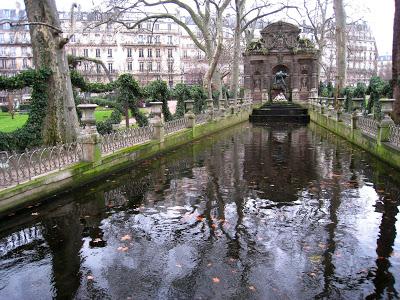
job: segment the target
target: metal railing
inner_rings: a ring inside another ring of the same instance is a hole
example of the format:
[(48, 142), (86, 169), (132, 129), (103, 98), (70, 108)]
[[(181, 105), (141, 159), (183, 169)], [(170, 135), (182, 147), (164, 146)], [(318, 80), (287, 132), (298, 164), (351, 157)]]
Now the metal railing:
[(195, 123), (198, 124), (206, 123), (207, 122), (209, 118), (209, 114), (205, 113), (201, 113), (203, 114), (199, 114), (195, 116)]
[(36, 176), (60, 169), (74, 163), (79, 162), (82, 152), (82, 145), (78, 143), (72, 143), (68, 144), (64, 144), (51, 147), (45, 147), (24, 152), (19, 154), (3, 155), (0, 164), (0, 187), (8, 186), (30, 180)]
[(359, 128), (362, 132), (363, 133), (371, 137), (376, 138), (377, 138), (379, 129), (378, 127), (379, 123), (378, 121), (371, 118), (361, 116), (357, 118), (357, 128)]
[(389, 134), (388, 138), (389, 142), (390, 143), (395, 146), (399, 148), (400, 150), (400, 126), (398, 125), (390, 125), (389, 128)]
[(165, 134), (170, 134), (177, 131), (187, 128), (187, 127), (189, 120), (189, 119), (185, 117), (183, 118), (182, 118), (166, 122), (164, 125)]
[(153, 125), (142, 127), (130, 128), (108, 134), (102, 136), (101, 148), (103, 154), (111, 153), (123, 148), (131, 146), (151, 140), (153, 136)]

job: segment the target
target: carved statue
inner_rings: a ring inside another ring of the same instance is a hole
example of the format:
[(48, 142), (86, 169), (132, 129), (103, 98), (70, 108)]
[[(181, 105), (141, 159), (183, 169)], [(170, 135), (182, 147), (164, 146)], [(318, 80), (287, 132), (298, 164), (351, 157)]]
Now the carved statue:
[(288, 75), (286, 72), (280, 71), (276, 73), (274, 79), (274, 84), (279, 85), (283, 85), (285, 88), (286, 86), (285, 80)]

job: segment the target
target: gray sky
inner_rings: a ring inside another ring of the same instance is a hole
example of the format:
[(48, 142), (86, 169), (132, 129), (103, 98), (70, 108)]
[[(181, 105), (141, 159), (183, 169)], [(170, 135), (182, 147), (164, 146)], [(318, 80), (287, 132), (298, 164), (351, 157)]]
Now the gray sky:
[[(391, 54), (392, 44), (393, 28), (394, 6), (394, 0), (347, 0), (348, 4), (361, 14), (360, 16), (353, 17), (353, 19), (363, 18), (368, 21), (376, 39), (379, 53), (380, 56), (387, 53)], [(56, 0), (57, 6), (59, 10), (69, 10), (73, 1), (81, 5), (83, 10), (90, 10), (95, 6), (101, 4), (104, 0)], [(14, 8), (16, 1), (1, 1), (0, 8)]]

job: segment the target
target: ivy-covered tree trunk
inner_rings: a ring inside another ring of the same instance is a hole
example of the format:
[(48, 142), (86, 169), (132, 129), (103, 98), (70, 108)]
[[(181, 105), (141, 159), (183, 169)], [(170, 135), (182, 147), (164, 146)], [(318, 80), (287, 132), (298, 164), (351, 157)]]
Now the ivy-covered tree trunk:
[(392, 60), (392, 73), (393, 95), (395, 100), (394, 105), (394, 111), (393, 116), (396, 122), (400, 124), (400, 0), (395, 0), (395, 13), (394, 20), (393, 37)]
[[(30, 26), (30, 31), (33, 54), (33, 59), (36, 69), (46, 67), (52, 72), (48, 81), (48, 101), (43, 131), (42, 131), (44, 143), (49, 145), (61, 142), (70, 142), (76, 140), (79, 128), (78, 118), (76, 112), (67, 59), (64, 47), (67, 41), (61, 34), (61, 30), (57, 30), (60, 26), (55, 0), (24, 0), (29, 23), (36, 24)], [(47, 25), (41, 25), (37, 23), (42, 23)]]

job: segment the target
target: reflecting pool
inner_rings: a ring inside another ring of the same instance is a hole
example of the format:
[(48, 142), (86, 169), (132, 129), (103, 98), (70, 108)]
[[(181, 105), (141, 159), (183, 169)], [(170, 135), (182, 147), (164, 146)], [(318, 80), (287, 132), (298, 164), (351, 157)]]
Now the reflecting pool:
[(396, 235), (399, 225), (397, 218), (400, 195), (400, 174), (365, 152), (315, 125), (301, 126), (282, 124), (271, 126), (255, 126), (245, 123), (195, 142), (102, 179), (77, 191), (69, 191), (43, 201), (40, 205), (27, 207), (24, 211), (0, 220), (0, 299), (221, 299), (357, 299), (398, 298), (400, 286), (400, 240)]

